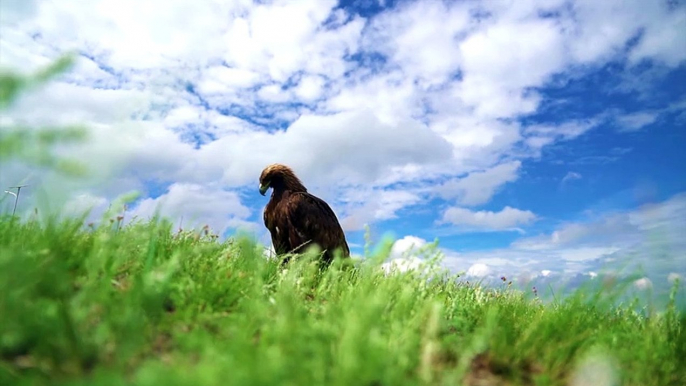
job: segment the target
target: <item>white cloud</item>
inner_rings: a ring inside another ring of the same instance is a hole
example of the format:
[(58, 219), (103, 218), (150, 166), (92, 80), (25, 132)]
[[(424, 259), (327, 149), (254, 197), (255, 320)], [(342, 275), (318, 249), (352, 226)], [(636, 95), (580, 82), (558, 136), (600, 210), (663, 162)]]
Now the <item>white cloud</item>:
[[(557, 74), (569, 74), (627, 56), (631, 65), (650, 58), (672, 67), (682, 64), (685, 56), (676, 43), (684, 17), (681, 12), (669, 12), (664, 4), (640, 1), (566, 1), (406, 2), (371, 19), (349, 14), (332, 0), (311, 0), (295, 2), (201, 1), (191, 5), (177, 0), (103, 0), (78, 2), (2, 2), (0, 64), (25, 71), (45, 64), (63, 50), (74, 49), (84, 54), (70, 73), (22, 101), (2, 120), (40, 124), (85, 123), (92, 127), (92, 143), (71, 149), (72, 154), (99, 172), (89, 182), (67, 182), (24, 167), (4, 165), (1, 181), (31, 179), (49, 184), (54, 196), (86, 193), (109, 200), (126, 189), (144, 189), (152, 181), (178, 187), (204, 186), (206, 196), (223, 197), (224, 189), (253, 185), (263, 166), (276, 161), (290, 164), (309, 187), (329, 187), (330, 202), (340, 202), (347, 229), (359, 229), (361, 224), (393, 218), (400, 211), (430, 196), (427, 184), (448, 180), (441, 193), (463, 206), (486, 204), (503, 184), (517, 180), (522, 159), (539, 153), (541, 148), (584, 135), (602, 122), (602, 117), (572, 120), (561, 124), (520, 125), (515, 118), (537, 110), (543, 98), (536, 91)], [(445, 220), (473, 229), (507, 229), (532, 222), (534, 213), (508, 207), (499, 212), (473, 211), (457, 207), (444, 212)], [(642, 31), (636, 45), (627, 55), (623, 52), (628, 40)], [(626, 116), (630, 125), (646, 122), (647, 116)], [(413, 188), (404, 191), (392, 184), (411, 183)], [(169, 205), (186, 201), (167, 199)], [(541, 12), (558, 16), (541, 18)]]
[(339, 85), (336, 93), (324, 103), (326, 110), (335, 112), (368, 110), (373, 111), (379, 121), (389, 124), (396, 124), (400, 118), (420, 116), (423, 110), (419, 103), (420, 95), (416, 93), (415, 87), (411, 79), (406, 78), (401, 71), (391, 71), (374, 76), (365, 77), (358, 82), (354, 82), (354, 78), (347, 80), (347, 84)]
[(577, 249), (573, 247), (566, 249), (540, 251), (534, 250), (521, 250), (514, 246), (509, 247), (457, 253), (448, 249), (443, 249), (445, 256), (443, 264), (453, 272), (469, 271), (472, 266), (478, 272), (484, 272), (479, 276), (493, 280), (498, 280), (501, 276), (505, 276), (518, 282), (544, 278), (547, 279), (558, 278), (567, 280), (575, 276), (588, 271), (589, 267), (600, 268), (595, 265), (597, 260), (618, 250), (614, 248)]
[(404, 257), (406, 253), (411, 253), (424, 246), (427, 244), (427, 241), (421, 238), (414, 236), (409, 235), (395, 241), (391, 249), (389, 258), (394, 259)]
[(548, 138), (552, 140), (568, 140), (576, 138), (595, 127), (603, 121), (599, 118), (594, 118), (592, 119), (579, 120), (566, 122), (558, 125), (530, 125), (525, 131), (530, 137), (528, 138)]
[(442, 218), (442, 222), (465, 227), (469, 229), (494, 230), (510, 230), (520, 225), (528, 224), (535, 220), (536, 216), (533, 212), (526, 210), (521, 210), (507, 206), (498, 212), (482, 210), (483, 211), (472, 211), (468, 209), (457, 207), (448, 208), (444, 213)]
[(341, 225), (345, 231), (361, 230), (365, 226), (377, 221), (381, 221), (391, 219), (397, 217), (396, 212), (405, 207), (418, 203), (421, 199), (418, 195), (410, 192), (397, 190), (375, 190), (371, 192), (362, 190), (353, 189), (347, 190), (342, 202), (343, 204), (344, 215), (341, 221)]
[(391, 167), (410, 163), (427, 164), (442, 162), (450, 158), (450, 146), (446, 141), (422, 125), (407, 118), (396, 125), (385, 124), (378, 120), (373, 112), (364, 110), (355, 112), (345, 112), (327, 116), (302, 115), (287, 130), (269, 134), (265, 132), (254, 132), (238, 135), (228, 135), (203, 147), (198, 153), (197, 158), (203, 164), (221, 166), (224, 170), (223, 181), (231, 186), (238, 186), (253, 182), (265, 165), (274, 162), (281, 162), (289, 165), (306, 181), (315, 180), (320, 183), (354, 184), (371, 183), (385, 174)]
[(554, 231), (549, 235), (543, 235), (520, 239), (515, 244), (516, 247), (529, 250), (538, 250), (551, 249), (555, 247), (567, 245), (588, 236), (590, 237), (598, 235), (597, 231), (601, 231), (608, 228), (605, 224), (616, 222), (616, 218), (607, 218), (599, 224), (591, 224), (569, 223)]
[(412, 256), (410, 257), (400, 258), (389, 261), (382, 264), (381, 267), (384, 271), (388, 273), (392, 271), (404, 272), (414, 270), (419, 270), (423, 268), (426, 264), (420, 259)]
[(476, 263), (469, 267), (469, 268), (466, 273), (467, 276), (471, 277), (475, 277), (482, 278), (492, 274), (492, 270), (488, 265), (481, 263)]
[(564, 184), (564, 183), (569, 181), (581, 179), (582, 177), (581, 173), (570, 171), (563, 177), (561, 182)]
[(220, 190), (196, 184), (184, 184), (176, 183), (171, 185), (166, 193), (156, 198), (147, 198), (139, 202), (131, 211), (131, 215), (143, 218), (149, 218), (158, 213), (163, 216), (184, 221), (181, 226), (185, 229), (192, 228), (199, 228), (207, 224), (215, 232), (221, 234), (230, 227), (246, 227), (252, 231), (256, 226), (245, 220), (251, 215), (251, 210), (242, 204), (239, 196), (235, 192)]
[(496, 192), (499, 187), (506, 183), (514, 181), (518, 178), (517, 173), (522, 163), (518, 161), (511, 161), (513, 162), (503, 163), (486, 170), (473, 172), (463, 178), (450, 180), (437, 188), (440, 196), (447, 199), (456, 198), (459, 204), (470, 206), (483, 204), (488, 202)]
[(335, 32), (318, 30), (319, 25), (325, 21), (336, 3), (330, 0), (322, 1), (288, 2), (259, 5), (248, 11), (246, 16), (236, 18), (225, 35), (227, 61), (241, 68), (254, 68), (269, 75), (275, 81), (284, 82), (293, 74), (302, 69), (327, 76), (341, 75), (345, 70), (345, 64), (341, 59), (347, 50), (354, 49), (362, 26), (361, 20), (354, 20), (337, 28)]
[(250, 70), (243, 69), (224, 66), (212, 66), (204, 70), (202, 76), (199, 87), (202, 90), (207, 93), (221, 93), (227, 90), (238, 88), (246, 88), (254, 86), (260, 82), (261, 78), (260, 74)]
[(282, 103), (288, 101), (290, 98), (289, 92), (282, 89), (280, 85), (273, 84), (262, 87), (258, 92), (258, 96), (262, 99), (269, 102)]
[(316, 100), (320, 98), (324, 92), (325, 80), (320, 76), (306, 76), (300, 80), (294, 92), (297, 97), (307, 102), (311, 102)]
[(9, 0), (0, 3), (0, 22), (5, 23), (10, 23), (16, 20), (21, 20), (36, 13), (37, 0)]
[(565, 247), (570, 245), (603, 246), (614, 245), (628, 247), (643, 239), (646, 232), (659, 232), (659, 236), (652, 237), (650, 241), (655, 242), (672, 242), (679, 239), (679, 234), (686, 231), (686, 194), (678, 194), (663, 202), (654, 204), (647, 204), (634, 211), (610, 213), (605, 213), (585, 222), (570, 222), (559, 227), (550, 234), (529, 237), (518, 240), (513, 245), (518, 248), (529, 250), (547, 250)]
[(550, 20), (534, 20), (517, 23), (503, 23), (491, 26), (468, 37), (460, 46), (464, 62), (464, 78), (460, 94), (467, 105), (474, 107), (477, 114), (489, 117), (509, 117), (534, 111), (539, 103), (539, 96), (533, 92), (525, 92), (526, 88), (543, 83), (550, 76), (563, 68), (565, 61), (565, 52), (561, 33), (557, 25)]
[[(667, 14), (665, 14), (660, 22), (651, 23), (647, 25), (644, 34), (634, 49), (630, 53), (629, 58), (634, 64), (644, 59), (658, 60), (669, 66), (675, 67), (686, 60), (686, 50), (673, 48), (683, 46), (683, 33), (678, 32), (686, 30), (686, 13), (678, 11)], [(668, 4), (662, 3), (662, 7), (666, 8)]]
[(6, 114), (18, 124), (46, 126), (83, 124), (88, 123), (92, 125), (110, 125), (129, 121), (134, 114), (144, 111), (148, 108), (149, 96), (146, 92), (121, 89), (114, 90), (102, 89), (94, 89), (90, 87), (60, 82), (54, 82), (36, 89), (20, 97)]
[(225, 136), (229, 134), (237, 134), (246, 133), (257, 129), (255, 126), (239, 118), (232, 116), (223, 115), (214, 110), (209, 110), (201, 106), (189, 104), (185, 105), (180, 105), (168, 111), (162, 121), (165, 128), (170, 129), (177, 133), (181, 137), (188, 135), (194, 138), (201, 143), (208, 143)]
[(83, 214), (87, 211), (94, 211), (99, 209), (102, 211), (103, 207), (107, 205), (107, 198), (95, 196), (90, 193), (82, 193), (73, 196), (65, 205), (64, 210), (64, 214), (70, 214), (79, 215)]
[(187, 60), (194, 61), (205, 58), (221, 46), (221, 39), (206, 39), (207, 36), (220, 36), (224, 27), (222, 17), (228, 17), (233, 10), (240, 9), (238, 2), (234, 2), (230, 5), (216, 2), (205, 1), (191, 6), (181, 2), (170, 4), (154, 0), (142, 2), (136, 1), (115, 1), (104, 0), (95, 2), (82, 2), (76, 4), (41, 2), (37, 18), (31, 21), (45, 33), (59, 38), (60, 49), (76, 48), (85, 42), (98, 51), (107, 51), (110, 64), (117, 67), (151, 68), (174, 63), (174, 58), (182, 57)]
[(556, 251), (557, 256), (563, 261), (572, 262), (580, 262), (596, 260), (604, 256), (608, 256), (621, 250), (619, 247), (609, 246), (601, 246), (593, 247), (577, 246), (577, 247), (565, 249), (560, 249)]
[(644, 280), (636, 284), (645, 287), (650, 284), (664, 292), (669, 290), (668, 284), (677, 278), (686, 276), (686, 271), (681, 263), (686, 253), (686, 244), (681, 236), (686, 232), (686, 195), (678, 194), (662, 202), (645, 205), (632, 211), (600, 213), (588, 220), (564, 224), (548, 234), (520, 238), (505, 248), (460, 253), (444, 250), (446, 256), (445, 265), (458, 272), (472, 266), (489, 268), (488, 275), (491, 279), (497, 279), (496, 272), (504, 274), (508, 277), (524, 275), (535, 278), (539, 272), (544, 278), (559, 272), (565, 281), (580, 275), (596, 277), (600, 274), (636, 274), (637, 270), (644, 273)]
[(457, 69), (461, 61), (461, 54), (459, 48), (455, 43), (458, 34), (466, 31), (470, 26), (469, 10), (466, 6), (458, 5), (450, 7), (441, 2), (408, 2), (397, 9), (383, 14), (373, 20), (364, 37), (364, 48), (371, 51), (377, 51), (387, 55), (392, 63), (401, 66), (408, 77), (417, 78), (422, 88), (442, 83)]
[(638, 112), (636, 113), (628, 114), (620, 116), (615, 119), (620, 126), (620, 131), (626, 132), (630, 132), (637, 131), (655, 122), (660, 114), (653, 112)]
[(525, 139), (524, 142), (533, 152), (533, 154), (540, 157), (540, 151), (542, 148), (555, 142), (555, 138), (551, 137), (541, 136), (532, 136)]
[(647, 3), (641, 0), (632, 0), (628, 1), (616, 0), (597, 2), (590, 0), (579, 0), (574, 2), (571, 9), (578, 23), (569, 25), (570, 49), (574, 59), (583, 63), (595, 63), (611, 56), (619, 54), (628, 40), (641, 32), (638, 44), (630, 54), (630, 58), (639, 59), (648, 57), (662, 59), (667, 64), (673, 65), (683, 59), (683, 54), (679, 52), (672, 40), (675, 36), (671, 33), (666, 33), (667, 28), (679, 26), (683, 21), (683, 13), (678, 10), (670, 12), (666, 2), (653, 2)]
[[(405, 272), (411, 270), (422, 270), (427, 274), (431, 268), (439, 268), (432, 265), (427, 261), (425, 253), (428, 252), (424, 249), (429, 243), (425, 240), (416, 236), (408, 235), (400, 239), (396, 240), (393, 244), (387, 261), (382, 265), (382, 269), (387, 272), (394, 270)], [(428, 251), (433, 254), (433, 249)]]

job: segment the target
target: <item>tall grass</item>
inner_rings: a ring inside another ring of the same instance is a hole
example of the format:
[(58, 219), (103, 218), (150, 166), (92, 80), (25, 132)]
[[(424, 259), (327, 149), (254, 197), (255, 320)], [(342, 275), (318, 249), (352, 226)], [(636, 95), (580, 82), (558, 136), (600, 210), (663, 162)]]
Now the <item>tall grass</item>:
[[(146, 385), (480, 385), (530, 384), (543, 385), (590, 384), (657, 385), (686, 385), (686, 317), (670, 303), (665, 312), (647, 317), (628, 308), (615, 307), (590, 293), (581, 292), (548, 305), (505, 288), (491, 292), (444, 275), (428, 276), (430, 271), (386, 272), (379, 266), (390, 250), (383, 244), (363, 260), (350, 264), (338, 260), (327, 270), (320, 273), (312, 256), (302, 256), (282, 270), (277, 262), (264, 257), (262, 247), (243, 235), (223, 242), (203, 232), (174, 232), (169, 221), (136, 222), (121, 228), (110, 224), (85, 229), (79, 219), (18, 222), (16, 218), (4, 217), (0, 221), (0, 384), (65, 385), (129, 384)], [(584, 375), (594, 383), (583, 383)]]

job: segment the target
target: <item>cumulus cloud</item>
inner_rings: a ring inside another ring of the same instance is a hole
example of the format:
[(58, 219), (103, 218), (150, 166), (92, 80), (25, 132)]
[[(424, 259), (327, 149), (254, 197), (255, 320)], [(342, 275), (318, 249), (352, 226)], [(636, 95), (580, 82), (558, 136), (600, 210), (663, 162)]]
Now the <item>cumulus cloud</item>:
[[(363, 49), (386, 55), (392, 64), (400, 66), (409, 77), (418, 79), (422, 88), (443, 83), (458, 67), (461, 62), (460, 48), (455, 43), (454, 37), (470, 28), (469, 8), (462, 6), (450, 6), (441, 2), (407, 2), (396, 9), (382, 14), (371, 22), (363, 39)], [(431, 20), (432, 28), (427, 28), (427, 20)]]
[[(426, 274), (431, 269), (437, 267), (430, 265), (426, 258), (424, 247), (430, 244), (427, 241), (417, 236), (408, 235), (400, 239), (396, 240), (393, 244), (387, 261), (382, 265), (382, 269), (387, 272), (394, 270), (404, 272), (411, 270), (423, 270)], [(432, 248), (431, 252), (434, 253)]]
[(649, 23), (646, 27), (646, 31), (634, 49), (630, 53), (629, 58), (631, 62), (637, 63), (643, 60), (657, 60), (669, 66), (676, 66), (686, 60), (686, 54), (684, 50), (672, 49), (683, 43), (683, 35), (677, 31), (683, 31), (686, 26), (686, 14), (683, 12), (675, 12), (669, 13), (665, 12), (669, 3), (658, 3), (659, 10), (655, 10), (655, 4), (649, 8), (651, 11), (660, 12), (664, 18), (658, 23)]
[[(22, 166), (4, 166), (0, 181), (9, 185), (27, 179), (49, 185), (53, 197), (86, 194), (108, 200), (133, 188), (148, 192), (151, 182), (169, 188), (164, 200), (169, 215), (181, 216), (189, 197), (202, 187), (202, 195), (231, 203), (222, 218), (195, 207), (215, 225), (247, 221), (262, 203), (251, 206), (244, 197), (225, 195), (254, 184), (261, 169), (270, 162), (289, 163), (309, 187), (324, 192), (337, 205), (347, 230), (358, 230), (365, 223), (392, 219), (405, 209), (437, 196), (459, 205), (442, 213), (442, 221), (470, 229), (489, 230), (511, 229), (533, 223), (536, 216), (529, 211), (507, 207), (497, 212), (462, 208), (488, 203), (503, 185), (517, 181), (525, 158), (538, 155), (543, 148), (581, 137), (604, 122), (604, 116), (525, 124), (520, 118), (538, 111), (545, 98), (539, 91), (558, 75), (573, 76), (610, 61), (627, 59), (630, 66), (652, 59), (672, 69), (685, 62), (683, 50), (675, 49), (685, 16), (660, 2), (624, 1), (403, 2), (372, 17), (363, 17), (331, 1), (310, 0), (294, 2), (202, 1), (190, 5), (179, 1), (98, 0), (78, 3), (38, 1), (2, 2), (0, 65), (27, 72), (47, 63), (65, 49), (80, 53), (76, 67), (53, 83), (22, 100), (3, 118), (3, 122), (37, 124), (83, 123), (91, 127), (91, 142), (70, 151), (98, 173), (87, 182), (68, 182)], [(648, 114), (623, 116), (624, 126), (639, 128), (650, 123)], [(144, 197), (140, 213), (149, 213), (146, 205), (158, 204), (160, 197)], [(431, 186), (439, 181), (442, 185), (437, 193)]]
[(90, 193), (81, 193), (73, 196), (64, 206), (64, 213), (67, 214), (81, 215), (89, 211), (97, 211), (101, 213), (108, 203), (106, 198), (97, 196)]
[(421, 200), (420, 196), (411, 192), (396, 190), (383, 190), (377, 191), (371, 194), (367, 192), (354, 189), (349, 189), (343, 198), (342, 202), (345, 213), (341, 220), (341, 224), (344, 230), (348, 231), (361, 230), (365, 226), (377, 221), (391, 219), (397, 217), (396, 212), (403, 208), (410, 206), (417, 203)]
[(104, 124), (109, 125), (130, 120), (131, 116), (148, 108), (148, 96), (146, 92), (121, 89), (114, 90), (106, 89), (95, 89), (91, 87), (61, 82), (53, 82), (24, 95), (16, 101), (7, 115), (17, 124), (33, 126), (88, 124), (95, 126)]
[(248, 88), (258, 84), (262, 77), (259, 73), (246, 69), (224, 66), (212, 66), (203, 71), (201, 87), (204, 91), (209, 92), (216, 90), (216, 92), (221, 92), (227, 89), (240, 88)]
[(297, 97), (301, 100), (308, 102), (314, 101), (318, 99), (322, 96), (324, 92), (325, 82), (325, 78), (318, 76), (306, 76), (301, 79), (296, 87), (294, 92)]
[(520, 280), (557, 278), (566, 282), (609, 274), (614, 276), (642, 274), (635, 284), (637, 288), (653, 288), (662, 294), (669, 292), (669, 285), (677, 278), (686, 277), (686, 271), (681, 263), (686, 246), (681, 236), (686, 230), (686, 194), (677, 194), (664, 201), (645, 205), (634, 210), (598, 213), (586, 221), (569, 222), (558, 227), (552, 232), (535, 236), (525, 236), (514, 241), (508, 247), (458, 253), (444, 248), (445, 257), (444, 264), (455, 272), (472, 270), (472, 276), (484, 277), (496, 282), (500, 274)]
[(238, 194), (234, 192), (214, 189), (202, 185), (176, 183), (171, 185), (165, 194), (155, 198), (147, 198), (139, 202), (131, 211), (133, 217), (149, 218), (158, 213), (162, 216), (183, 221), (180, 226), (184, 228), (197, 228), (207, 225), (215, 232), (221, 234), (230, 227), (240, 227), (254, 230), (256, 224), (251, 224), (246, 220), (251, 213), (250, 209), (243, 205)]
[(384, 271), (388, 273), (392, 271), (404, 272), (409, 271), (422, 269), (425, 266), (423, 261), (420, 258), (412, 257), (400, 258), (391, 260), (382, 264), (381, 267)]
[(416, 121), (407, 119), (396, 125), (384, 124), (369, 109), (355, 112), (344, 112), (328, 116), (304, 115), (299, 118), (285, 131), (279, 131), (272, 134), (260, 131), (238, 135), (228, 135), (203, 147), (198, 155), (199, 159), (208, 164), (221, 165), (224, 170), (223, 179), (228, 185), (237, 186), (253, 181), (265, 165), (274, 162), (281, 162), (292, 166), (302, 178), (323, 183), (353, 184), (365, 183), (369, 184), (386, 173), (393, 166), (411, 163), (424, 164), (438, 163), (450, 158), (450, 146), (446, 141)]
[(457, 198), (458, 204), (470, 206), (483, 204), (488, 202), (496, 192), (499, 187), (506, 183), (514, 181), (518, 178), (517, 172), (522, 164), (518, 160), (506, 163), (502, 163), (484, 171), (475, 171), (463, 178), (450, 180), (437, 188), (439, 195), (446, 199)]
[(415, 236), (408, 235), (400, 239), (395, 241), (391, 249), (390, 258), (393, 259), (404, 257), (406, 254), (416, 250), (428, 244), (426, 240)]
[(476, 263), (469, 267), (469, 268), (465, 274), (469, 277), (474, 277), (481, 278), (486, 277), (492, 273), (492, 269), (487, 265), (482, 263)]
[(465, 39), (460, 46), (464, 61), (464, 80), (461, 85), (460, 94), (468, 106), (474, 107), (477, 114), (488, 117), (503, 118), (533, 112), (540, 102), (540, 97), (535, 92), (525, 91), (529, 87), (540, 84), (564, 66), (565, 58), (561, 32), (554, 22), (542, 19), (533, 19), (516, 23), (505, 22), (489, 26)]
[(484, 210), (480, 211), (473, 211), (465, 208), (457, 207), (448, 208), (443, 214), (441, 222), (464, 227), (467, 229), (486, 230), (510, 230), (515, 229), (519, 226), (528, 224), (535, 220), (536, 216), (533, 212), (526, 210), (521, 210), (507, 206), (498, 212)]

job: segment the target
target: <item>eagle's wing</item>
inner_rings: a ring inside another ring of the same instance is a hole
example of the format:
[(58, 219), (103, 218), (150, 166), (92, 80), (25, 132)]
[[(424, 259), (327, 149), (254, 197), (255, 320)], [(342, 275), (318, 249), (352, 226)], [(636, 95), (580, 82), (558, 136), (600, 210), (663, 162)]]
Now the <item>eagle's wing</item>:
[(290, 194), (286, 202), (286, 206), (289, 220), (289, 238), (291, 246), (295, 248), (302, 246), (301, 252), (313, 243), (318, 244), (320, 248), (328, 250), (328, 254), (332, 253), (333, 249), (341, 248), (344, 255), (349, 255), (349, 250), (342, 227), (339, 223), (335, 214), (328, 204), (320, 198), (305, 192), (296, 192)]
[(270, 232), (273, 247), (276, 254), (279, 255), (287, 253), (291, 250), (289, 242), (288, 225), (288, 218), (287, 214), (277, 210), (280, 205), (273, 206), (268, 205), (264, 212), (263, 216), (265, 225)]

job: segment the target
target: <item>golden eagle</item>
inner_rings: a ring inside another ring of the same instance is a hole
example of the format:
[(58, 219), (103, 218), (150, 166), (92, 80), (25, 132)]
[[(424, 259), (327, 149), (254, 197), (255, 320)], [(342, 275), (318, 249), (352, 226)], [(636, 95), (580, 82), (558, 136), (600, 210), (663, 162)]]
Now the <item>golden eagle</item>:
[(309, 193), (303, 184), (288, 166), (280, 164), (273, 164), (266, 167), (262, 172), (259, 179), (259, 190), (263, 197), (269, 188), (273, 189), (270, 200), (264, 211), (264, 224), (270, 232), (274, 249), (277, 255), (302, 252), (308, 247), (315, 244), (324, 251), (323, 260), (325, 266), (330, 264), (334, 257), (334, 251), (339, 250), (342, 257), (349, 257), (350, 253), (343, 231), (333, 211), (325, 201)]

